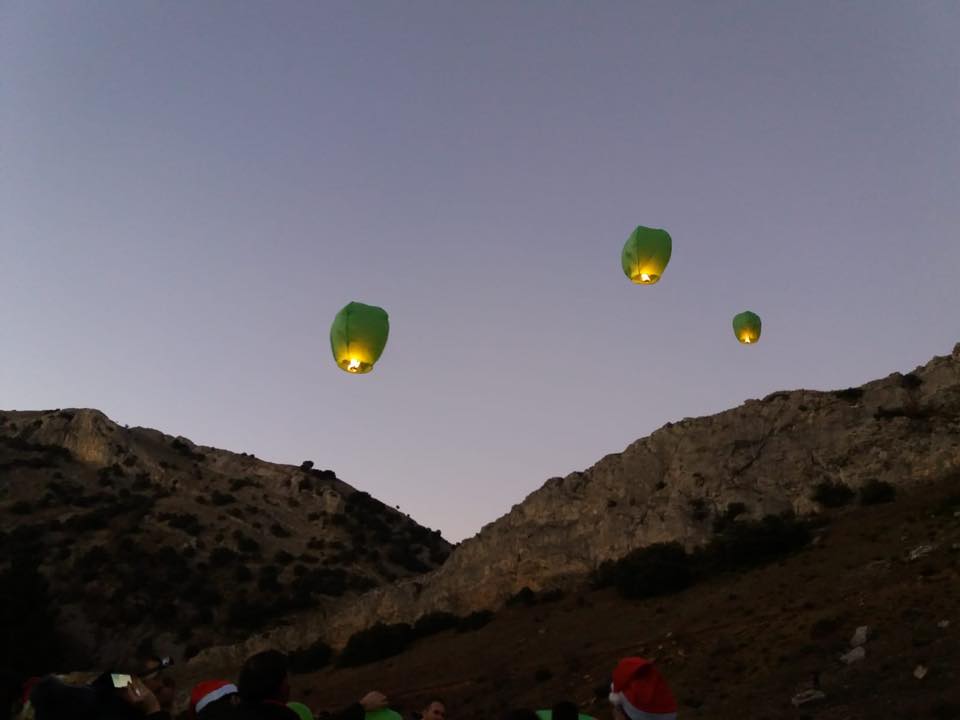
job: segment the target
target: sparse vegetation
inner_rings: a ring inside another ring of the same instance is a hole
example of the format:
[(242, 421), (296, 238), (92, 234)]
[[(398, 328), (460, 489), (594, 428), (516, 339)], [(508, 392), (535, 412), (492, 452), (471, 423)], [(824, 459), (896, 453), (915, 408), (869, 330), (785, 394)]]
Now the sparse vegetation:
[(289, 657), (290, 669), (292, 673), (305, 673), (317, 671), (328, 665), (333, 655), (332, 648), (321, 640), (318, 640), (306, 647), (292, 652)]
[(452, 613), (446, 612), (434, 612), (422, 616), (416, 621), (413, 627), (414, 635), (419, 638), (425, 637), (445, 631), (457, 628), (460, 622), (460, 618)]
[(224, 493), (218, 490), (214, 490), (211, 495), (211, 501), (214, 506), (223, 506), (233, 504), (236, 500), (235, 496), (229, 493)]
[(714, 521), (713, 528), (714, 533), (721, 533), (727, 530), (730, 526), (739, 517), (747, 511), (746, 505), (741, 502), (733, 502), (728, 504), (724, 512), (716, 517)]
[(923, 383), (923, 380), (914, 373), (910, 372), (903, 375), (900, 380), (901, 387), (910, 390), (920, 387)]
[(894, 501), (896, 497), (896, 488), (888, 482), (875, 479), (871, 479), (861, 486), (859, 490), (860, 505), (872, 505), (890, 502)]
[(273, 536), (279, 538), (286, 538), (291, 537), (291, 533), (288, 530), (278, 523), (273, 523), (270, 528), (270, 531)]
[(494, 613), (489, 610), (480, 610), (472, 613), (462, 618), (458, 624), (457, 629), (458, 632), (469, 632), (481, 629), (492, 621), (494, 617)]
[(351, 636), (338, 659), (338, 665), (342, 667), (352, 667), (362, 665), (392, 657), (404, 651), (414, 638), (412, 627), (404, 623), (387, 625), (382, 623), (378, 623), (372, 627), (358, 632)]
[(633, 551), (618, 561), (607, 561), (598, 568), (594, 581), (598, 587), (613, 586), (626, 598), (642, 598), (675, 593), (686, 588), (691, 582), (690, 558), (679, 543), (656, 543)]
[(814, 488), (811, 496), (814, 501), (827, 508), (837, 508), (847, 505), (853, 498), (855, 494), (851, 488), (841, 481), (832, 481), (826, 480), (817, 484)]
[(622, 596), (629, 598), (641, 598), (672, 594), (683, 590), (701, 580), (721, 572), (744, 569), (770, 562), (800, 549), (810, 541), (809, 527), (791, 515), (769, 515), (757, 521), (730, 522), (703, 547), (691, 554), (686, 553), (679, 543), (657, 543), (635, 550), (618, 560), (604, 562), (593, 574), (594, 587), (615, 587)]
[(845, 401), (851, 404), (855, 404), (863, 397), (863, 389), (858, 387), (850, 387), (845, 389), (833, 391), (833, 396), (838, 399)]

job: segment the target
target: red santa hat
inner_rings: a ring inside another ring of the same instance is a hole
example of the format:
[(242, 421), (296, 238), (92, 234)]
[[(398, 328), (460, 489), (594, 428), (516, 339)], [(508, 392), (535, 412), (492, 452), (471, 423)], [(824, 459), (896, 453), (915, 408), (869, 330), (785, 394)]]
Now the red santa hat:
[(668, 685), (651, 660), (638, 657), (631, 657), (620, 660), (613, 672), (610, 697), (610, 701), (621, 708), (630, 720), (676, 720), (677, 703)]
[(238, 691), (237, 687), (233, 684), (226, 680), (211, 680), (198, 683), (193, 689), (191, 693), (191, 701), (190, 706), (195, 716), (203, 710), (209, 704)]

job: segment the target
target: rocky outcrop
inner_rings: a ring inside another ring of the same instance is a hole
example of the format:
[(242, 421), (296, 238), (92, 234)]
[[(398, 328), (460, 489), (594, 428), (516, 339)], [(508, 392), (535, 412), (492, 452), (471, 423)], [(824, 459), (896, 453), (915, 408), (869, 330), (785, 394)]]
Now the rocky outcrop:
[(173, 437), (152, 429), (120, 427), (96, 409), (60, 409), (47, 411), (0, 411), (0, 575), (18, 558), (39, 571), (59, 612), (58, 628), (67, 635), (83, 663), (108, 662), (125, 656), (143, 640), (155, 640), (158, 652), (183, 657), (203, 646), (233, 642), (309, 610), (316, 615), (368, 589), (436, 568), (449, 554), (449, 545), (436, 533), (342, 481), (332, 471), (264, 462), (251, 455), (200, 446), (181, 436)]
[(295, 627), (252, 638), (240, 648), (212, 648), (204, 654), (208, 661), (229, 665), (248, 652), (267, 646), (296, 647), (306, 637), (324, 637), (334, 644), (343, 643), (352, 633), (378, 622), (411, 622), (427, 612), (444, 611), (462, 614), (481, 608), (494, 608), (525, 586), (537, 590), (593, 570), (598, 564), (653, 542), (678, 540), (691, 547), (710, 536), (713, 519), (733, 503), (743, 503), (749, 515), (758, 516), (790, 510), (806, 515), (819, 509), (811, 497), (813, 486), (825, 480), (842, 482), (854, 489), (873, 478), (901, 486), (933, 480), (960, 466), (960, 344), (950, 356), (939, 357), (906, 376), (898, 373), (858, 388), (829, 392), (800, 390), (776, 393), (713, 416), (670, 423), (617, 454), (609, 455), (585, 471), (551, 479), (505, 515), (459, 546), (438, 571), (372, 591), (327, 615), (306, 617)]

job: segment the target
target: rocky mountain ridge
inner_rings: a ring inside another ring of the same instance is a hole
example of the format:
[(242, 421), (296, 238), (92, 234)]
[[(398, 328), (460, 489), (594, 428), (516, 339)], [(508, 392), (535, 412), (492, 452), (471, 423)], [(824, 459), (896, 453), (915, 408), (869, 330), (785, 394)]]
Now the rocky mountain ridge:
[(604, 560), (619, 558), (631, 550), (655, 542), (678, 540), (691, 548), (711, 535), (713, 520), (733, 504), (743, 504), (745, 518), (788, 512), (807, 514), (819, 510), (812, 497), (814, 486), (825, 481), (843, 483), (854, 489), (874, 478), (899, 487), (937, 479), (960, 466), (960, 348), (958, 344), (949, 356), (937, 357), (909, 374), (896, 373), (854, 389), (778, 392), (715, 415), (670, 423), (618, 453), (606, 456), (589, 469), (551, 480), (473, 538), (462, 543), (439, 570), (365, 593), (349, 605), (322, 617), (306, 614), (294, 628), (281, 628), (237, 646), (210, 648), (197, 658), (198, 662), (230, 667), (249, 652), (269, 645), (290, 648), (312, 636), (340, 646), (355, 632), (378, 623), (412, 622), (428, 613), (442, 611), (463, 615), (481, 608), (495, 608), (525, 586), (538, 591), (592, 571)]
[(156, 643), (156, 651), (188, 657), (203, 647), (238, 640), (305, 611), (324, 614), (341, 600), (391, 581), (431, 570), (444, 561), (451, 547), (439, 535), (337, 478), (333, 471), (315, 469), (310, 461), (298, 467), (263, 462), (251, 455), (198, 446), (186, 438), (169, 436), (153, 429), (120, 427), (97, 410), (70, 409), (0, 413), (0, 571), (45, 595), (72, 647), (65, 660), (75, 668), (128, 656), (137, 644)]

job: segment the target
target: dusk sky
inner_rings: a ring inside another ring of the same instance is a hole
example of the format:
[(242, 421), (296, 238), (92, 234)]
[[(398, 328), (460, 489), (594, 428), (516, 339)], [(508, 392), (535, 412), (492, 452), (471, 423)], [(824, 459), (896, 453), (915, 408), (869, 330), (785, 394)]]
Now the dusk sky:
[[(475, 533), (553, 476), (580, 470), (670, 421), (721, 411), (778, 389), (846, 387), (922, 364), (960, 339), (960, 2), (564, 2), (70, 1), (0, 0), (0, 408), (96, 407), (121, 424), (140, 425), (277, 462), (312, 461), (456, 541)], [(385, 307), (392, 335), (373, 373), (354, 377), (335, 367), (327, 335), (334, 314), (351, 299)], [(659, 285), (633, 286), (620, 269), (621, 246), (637, 224), (668, 229), (674, 255)], [(735, 342), (730, 318), (746, 308), (763, 316), (762, 342), (749, 348)]]

